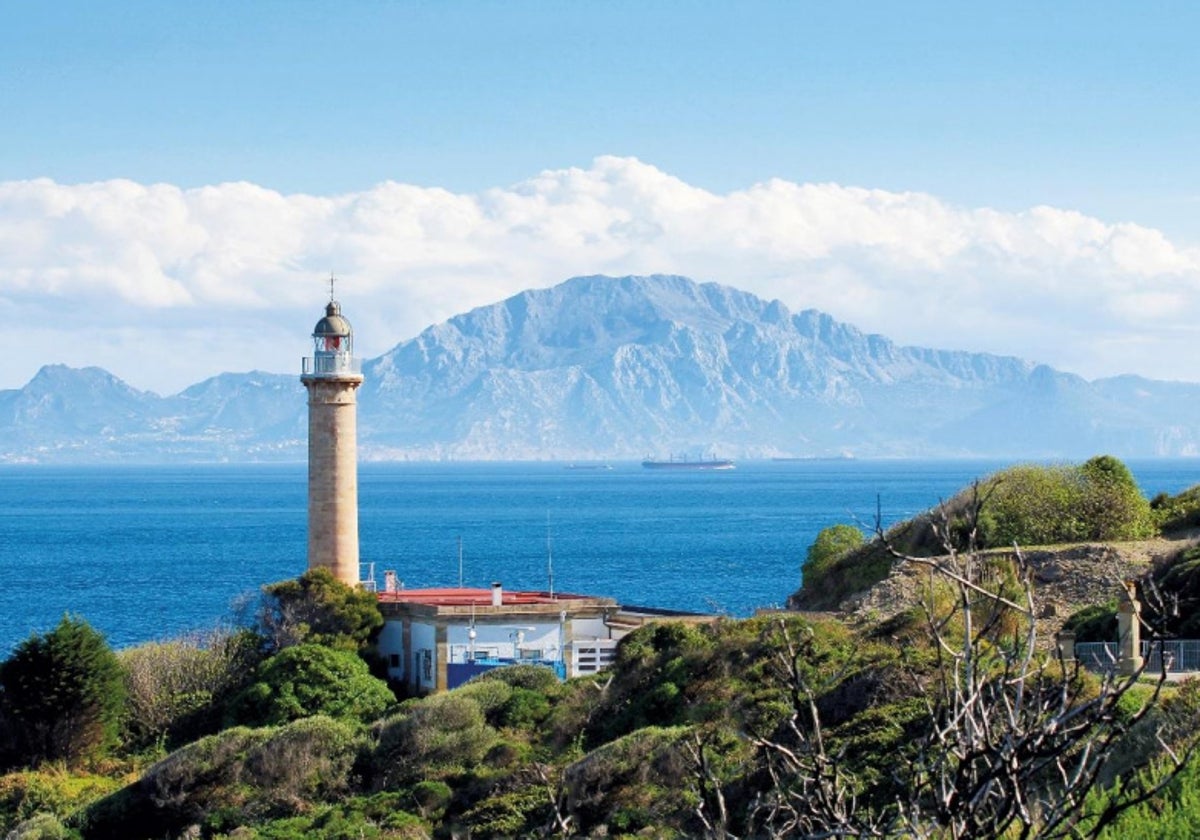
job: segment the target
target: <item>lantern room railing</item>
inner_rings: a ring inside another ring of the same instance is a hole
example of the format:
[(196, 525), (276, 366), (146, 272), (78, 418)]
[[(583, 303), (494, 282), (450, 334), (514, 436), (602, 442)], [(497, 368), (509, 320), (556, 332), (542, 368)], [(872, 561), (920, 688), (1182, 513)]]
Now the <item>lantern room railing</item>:
[(361, 359), (352, 356), (348, 353), (334, 352), (336, 353), (318, 353), (312, 357), (304, 357), (302, 361), (302, 375), (307, 376), (334, 375), (361, 375)]

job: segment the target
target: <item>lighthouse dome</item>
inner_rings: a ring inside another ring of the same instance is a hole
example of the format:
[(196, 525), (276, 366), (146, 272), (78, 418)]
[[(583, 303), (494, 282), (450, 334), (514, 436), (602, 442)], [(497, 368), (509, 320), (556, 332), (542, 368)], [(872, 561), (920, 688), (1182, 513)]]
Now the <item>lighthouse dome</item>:
[(341, 315), (340, 304), (336, 301), (330, 301), (326, 307), (326, 315), (317, 322), (313, 332), (314, 338), (331, 337), (336, 336), (343, 337), (351, 335), (352, 329), (348, 320)]

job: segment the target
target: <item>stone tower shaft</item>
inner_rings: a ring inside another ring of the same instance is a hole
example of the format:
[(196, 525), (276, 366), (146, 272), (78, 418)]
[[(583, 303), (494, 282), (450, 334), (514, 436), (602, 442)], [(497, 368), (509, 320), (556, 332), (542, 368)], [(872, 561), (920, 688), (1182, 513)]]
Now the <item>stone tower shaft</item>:
[(352, 331), (336, 302), (331, 301), (314, 331), (315, 352), (313, 357), (304, 359), (301, 379), (308, 393), (308, 569), (327, 568), (338, 580), (355, 587), (360, 581), (357, 489), (356, 392), (363, 379), (352, 353)]

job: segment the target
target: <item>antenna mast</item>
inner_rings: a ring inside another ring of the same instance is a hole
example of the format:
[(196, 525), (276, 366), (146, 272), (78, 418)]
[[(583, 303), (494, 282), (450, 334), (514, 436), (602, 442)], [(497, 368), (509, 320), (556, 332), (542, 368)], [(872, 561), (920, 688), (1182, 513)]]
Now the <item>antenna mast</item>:
[(458, 537), (458, 550), (459, 580), (458, 584), (460, 589), (464, 588), (463, 558), (463, 544), (461, 534)]
[(552, 543), (550, 523), (550, 512), (547, 511), (546, 543), (547, 547), (547, 565), (549, 596), (554, 599), (554, 576), (552, 550)]

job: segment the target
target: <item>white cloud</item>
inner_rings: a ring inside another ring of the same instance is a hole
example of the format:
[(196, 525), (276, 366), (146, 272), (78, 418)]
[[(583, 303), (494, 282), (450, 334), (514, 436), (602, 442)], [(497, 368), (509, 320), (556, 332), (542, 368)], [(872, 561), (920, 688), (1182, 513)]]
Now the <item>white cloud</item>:
[(579, 274), (672, 272), (722, 282), (801, 308), (813, 307), (904, 343), (1009, 353), (1093, 376), (1131, 371), (1158, 378), (1200, 379), (1187, 362), (1198, 339), (1195, 314), (1200, 311), (1200, 252), (1174, 244), (1156, 230), (1125, 223), (1112, 224), (1066, 209), (1035, 207), (1020, 213), (953, 207), (931, 195), (772, 180), (724, 195), (709, 193), (633, 158), (600, 157), (588, 167), (546, 171), (511, 187), (467, 195), (389, 182), (360, 193), (334, 196), (283, 195), (252, 184), (230, 183), (190, 190), (120, 181), (65, 186), (45, 179), (0, 183), (0, 300), (11, 322), (30, 326), (14, 365), (6, 365), (0, 387), (19, 387), (42, 363), (100, 364), (136, 385), (169, 393), (222, 370), (295, 370), (322, 304), (330, 270), (344, 278), (338, 294), (357, 329), (359, 351), (371, 356), (453, 314)]

